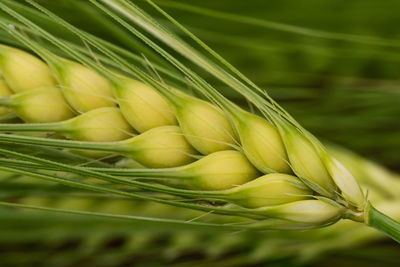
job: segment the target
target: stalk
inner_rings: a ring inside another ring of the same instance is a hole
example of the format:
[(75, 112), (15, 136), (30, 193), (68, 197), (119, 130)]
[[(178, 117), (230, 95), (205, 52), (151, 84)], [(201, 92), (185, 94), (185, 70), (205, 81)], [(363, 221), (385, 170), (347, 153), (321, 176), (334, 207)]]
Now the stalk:
[(5, 123), (0, 124), (0, 131), (4, 132), (8, 131), (13, 132), (11, 131), (24, 132), (50, 132), (63, 133), (68, 131), (69, 130), (65, 123), (61, 122), (55, 122), (53, 123), (21, 123), (15, 124), (11, 123), (5, 124)]
[(109, 168), (90, 168), (91, 170), (111, 175), (121, 176), (125, 177), (129, 176), (136, 177), (144, 177), (175, 178), (191, 178), (190, 174), (184, 172), (185, 167), (178, 167), (174, 168), (170, 168), (150, 169), (131, 169)]
[(365, 221), (366, 225), (367, 225), (376, 229), (399, 243), (400, 243), (400, 223), (382, 213), (376, 209), (369, 203), (367, 208), (366, 209), (366, 216)]
[(120, 153), (127, 152), (126, 147), (124, 150), (124, 144), (127, 141), (107, 142), (92, 142), (82, 141), (62, 140), (42, 138), (23, 136), (3, 134), (0, 134), (0, 140), (10, 142), (21, 144), (25, 144), (45, 146), (52, 147), (61, 148), (82, 149), (86, 149), (100, 151), (116, 152)]
[(93, 171), (95, 171), (112, 175), (121, 176), (145, 177), (149, 177), (172, 178), (188, 178), (188, 175), (183, 172), (184, 168), (185, 167), (179, 167), (175, 168), (171, 168), (151, 169), (129, 169), (107, 168), (89, 168)]

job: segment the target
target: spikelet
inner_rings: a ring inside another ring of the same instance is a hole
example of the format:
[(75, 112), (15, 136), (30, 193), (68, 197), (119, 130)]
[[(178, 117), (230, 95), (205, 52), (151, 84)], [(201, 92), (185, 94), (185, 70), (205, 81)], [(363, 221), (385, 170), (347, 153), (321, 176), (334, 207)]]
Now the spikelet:
[(5, 106), (13, 110), (14, 113), (19, 117), (26, 122), (41, 123), (61, 121), (68, 119), (74, 116), (73, 112), (65, 100), (60, 90), (54, 87), (41, 87), (18, 93), (6, 98), (0, 98), (0, 106)]
[(366, 200), (360, 187), (353, 175), (337, 160), (331, 156), (326, 153), (323, 159), (326, 167), (333, 180), (341, 192), (342, 197), (349, 203), (354, 206), (360, 211), (362, 211), (366, 205)]
[(151, 170), (146, 172), (146, 170), (141, 170), (138, 172), (134, 170), (135, 176), (140, 176), (144, 174), (149, 175), (172, 178), (168, 183), (193, 189), (208, 190), (222, 190), (232, 188), (250, 181), (261, 175), (258, 171), (247, 159), (242, 153), (232, 150), (225, 150), (212, 153), (188, 165), (171, 169), (163, 169), (155, 173)]
[(302, 133), (289, 123), (283, 122), (280, 124), (281, 128), (282, 137), (284, 141), (291, 166), (295, 174), (303, 180), (310, 187), (317, 192), (327, 197), (332, 197), (335, 195), (336, 187), (329, 173), (320, 156), (316, 147), (306, 135)]
[(44, 62), (32, 55), (24, 51), (3, 45), (0, 45), (0, 70), (9, 88), (15, 92), (20, 92), (40, 87), (53, 86), (55, 85), (55, 80), (49, 68)]
[(52, 69), (60, 84), (60, 87), (66, 99), (74, 110), (80, 113), (89, 111), (93, 109), (104, 107), (111, 107), (115, 106), (112, 94), (112, 88), (111, 83), (93, 70), (75, 62), (60, 58), (57, 59), (60, 59), (51, 65), (55, 66)]
[(246, 207), (255, 208), (274, 205), (282, 204), (305, 199), (312, 195), (312, 191), (296, 177), (286, 174), (272, 173), (260, 177), (242, 185), (226, 191), (228, 195), (228, 199), (237, 204)]
[(236, 129), (238, 132), (244, 153), (252, 164), (258, 168), (261, 172), (266, 173), (276, 172), (283, 173), (291, 173), (291, 170), (289, 166), (285, 148), (280, 135), (276, 127), (265, 119), (251, 113), (238, 109), (236, 114), (231, 114), (234, 116)]
[(205, 190), (222, 190), (231, 188), (243, 184), (252, 180), (259, 176), (260, 173), (251, 164), (243, 154), (237, 151), (231, 150), (221, 151), (215, 152), (189, 165), (181, 168), (185, 168), (185, 172), (189, 174), (192, 178), (193, 176), (192, 183), (193, 188)]
[(95, 109), (82, 114), (63, 123), (63, 127), (66, 133), (66, 136), (72, 139), (77, 140), (98, 142), (115, 141), (123, 140), (129, 138), (133, 135), (133, 130), (127, 122), (118, 108), (112, 107), (105, 107), (103, 108)]
[(274, 206), (264, 207), (258, 209), (254, 212), (269, 218), (256, 224), (254, 228), (263, 229), (282, 229), (280, 230), (289, 229), (310, 229), (324, 227), (332, 224), (336, 222), (340, 219), (345, 216), (346, 210), (344, 207), (329, 199), (321, 197), (318, 199), (306, 200), (302, 200), (284, 204)]
[(156, 127), (168, 125), (176, 125), (177, 123), (176, 119), (171, 106), (160, 94), (151, 87), (139, 81), (119, 76), (117, 82), (114, 82), (114, 94), (119, 104), (121, 110), (127, 120), (135, 130), (141, 133)]
[(233, 149), (232, 146), (236, 144), (235, 135), (229, 120), (221, 109), (214, 105), (206, 101), (198, 99), (178, 91), (174, 89), (175, 96), (172, 102), (174, 106), (177, 118), (182, 131), (189, 143), (201, 153), (206, 155), (217, 151)]
[(196, 152), (185, 139), (179, 127), (175, 126), (163, 126), (154, 128), (128, 140), (122, 141), (117, 145), (117, 151), (132, 158), (144, 166), (151, 168), (165, 168), (185, 165), (194, 161), (195, 159), (193, 156)]

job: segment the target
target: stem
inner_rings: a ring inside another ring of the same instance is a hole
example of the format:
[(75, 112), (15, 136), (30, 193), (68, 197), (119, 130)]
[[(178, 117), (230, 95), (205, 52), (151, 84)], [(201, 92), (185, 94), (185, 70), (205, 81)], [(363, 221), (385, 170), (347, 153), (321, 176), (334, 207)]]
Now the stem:
[(181, 167), (177, 167), (175, 168), (171, 168), (149, 169), (130, 169), (108, 168), (87, 168), (94, 171), (112, 175), (121, 176), (145, 177), (149, 177), (172, 178), (187, 178), (188, 176), (189, 175), (185, 175), (184, 169)]
[(0, 124), (0, 131), (3, 132), (7, 131), (24, 132), (28, 131), (29, 132), (67, 132), (67, 127), (62, 123), (56, 122), (54, 123), (18, 123), (14, 124), (12, 123), (4, 124)]
[[(190, 178), (179, 172), (174, 168), (168, 169), (137, 169), (137, 171), (134, 169), (124, 169), (104, 168), (86, 167), (87, 170), (99, 172), (109, 175), (120, 176), (146, 178), (166, 178), (179, 179)], [(24, 161), (12, 159), (4, 158), (0, 158), (0, 163), (5, 163), (14, 166), (19, 167), (39, 169), (54, 170), (59, 170), (59, 168), (54, 166), (50, 166), (42, 165), (28, 161)], [(169, 173), (163, 173), (167, 171)], [(125, 171), (127, 172), (120, 172)], [(1, 154), (1, 148), (0, 151)]]
[[(130, 152), (125, 149), (125, 145), (124, 141), (131, 140), (129, 139), (123, 141), (113, 142), (95, 142), (81, 141), (61, 140), (33, 137), (14, 135), (4, 134), (0, 134), (0, 141), (4, 141), (21, 144), (27, 144), (44, 146), (61, 148), (84, 149), (94, 150), (98, 151), (119, 152)], [(134, 150), (133, 146), (129, 146), (130, 150)]]
[(399, 243), (400, 243), (400, 223), (382, 213), (376, 209), (370, 204), (369, 204), (366, 211), (366, 217), (365, 222), (367, 225), (372, 227), (387, 235), (388, 236)]

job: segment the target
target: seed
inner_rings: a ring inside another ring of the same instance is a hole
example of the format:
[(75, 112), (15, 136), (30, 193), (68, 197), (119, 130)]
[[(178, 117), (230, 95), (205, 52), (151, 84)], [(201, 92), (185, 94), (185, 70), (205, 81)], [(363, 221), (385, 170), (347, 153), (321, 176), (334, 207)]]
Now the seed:
[(221, 190), (231, 188), (235, 186), (243, 184), (259, 176), (258, 170), (254, 168), (243, 154), (237, 151), (231, 150), (225, 150), (212, 153), (194, 162), (187, 165), (175, 168), (163, 169), (97, 169), (99, 171), (116, 175), (135, 177), (148, 177), (169, 178), (167, 183), (187, 187), (194, 189), (209, 190)]
[(332, 155), (345, 165), (345, 166), (355, 178), (363, 188), (370, 188), (368, 191), (368, 199), (371, 201), (378, 201), (381, 197), (393, 198), (399, 195), (400, 181), (396, 176), (396, 174), (392, 173), (379, 164), (363, 158), (343, 148), (334, 146), (329, 146), (328, 148), (330, 155)]
[(67, 137), (76, 140), (100, 142), (107, 141), (117, 141), (126, 139), (131, 137), (133, 131), (129, 124), (126, 121), (118, 108), (108, 107), (89, 111), (71, 119), (65, 121), (49, 123), (14, 124), (0, 124), (0, 131), (9, 131), (50, 132), (62, 133)]
[(357, 182), (353, 176), (339, 161), (332, 157), (326, 154), (324, 158), (324, 162), (332, 178), (337, 186), (340, 190), (343, 197), (346, 201), (354, 206), (359, 210), (363, 210), (366, 204), (366, 201), (360, 187)]
[(66, 136), (72, 139), (98, 142), (111, 141), (117, 141), (126, 139), (132, 137), (133, 133), (133, 130), (127, 122), (118, 108), (112, 107), (105, 107), (103, 108), (95, 109), (80, 115), (75, 118), (71, 119), (64, 124), (66, 129)]
[(287, 174), (275, 173), (270, 173), (242, 185), (225, 191), (228, 199), (237, 204), (246, 207), (255, 208), (274, 205), (277, 205), (291, 202), (305, 199), (312, 195), (312, 191), (296, 177)]
[(234, 118), (236, 128), (238, 132), (244, 153), (252, 164), (262, 172), (265, 173), (277, 172), (282, 173), (291, 173), (291, 170), (289, 166), (285, 148), (280, 135), (276, 127), (266, 120), (256, 115), (237, 108), (237, 111), (232, 114)]
[(12, 109), (15, 114), (26, 122), (39, 123), (62, 121), (73, 117), (74, 115), (59, 89), (54, 87), (41, 87), (11, 95), (10, 97), (6, 97), (0, 98), (0, 105)]
[(332, 201), (325, 201), (313, 199), (314, 200), (303, 200), (294, 202), (272, 207), (265, 207), (260, 209), (263, 210), (259, 213), (271, 217), (283, 219), (300, 222), (311, 223), (323, 224), (342, 215), (345, 209), (344, 207)]
[(189, 165), (180, 168), (186, 175), (191, 178), (192, 184), (190, 185), (194, 188), (205, 190), (221, 190), (231, 188), (235, 186), (243, 184), (259, 176), (258, 170), (251, 165), (251, 164), (243, 154), (237, 151), (229, 150), (225, 151), (221, 151), (215, 152)]
[(63, 93), (66, 99), (75, 111), (81, 113), (103, 107), (110, 107), (115, 106), (112, 94), (112, 88), (110, 82), (93, 70), (75, 62), (60, 58), (57, 60), (53, 60), (52, 62), (54, 73), (58, 79)]
[[(327, 226), (336, 222), (343, 216), (346, 210), (344, 207), (329, 199), (321, 198), (320, 199), (304, 200), (297, 201), (280, 205), (264, 207), (254, 210), (254, 213), (268, 217), (265, 221), (260, 222), (257, 226), (257, 228), (273, 229), (309, 229)], [(275, 218), (279, 220), (272, 220), (269, 218)]]
[(327, 197), (333, 197), (335, 194), (336, 187), (318, 153), (312, 142), (303, 134), (293, 126), (291, 124), (283, 122), (281, 125), (281, 131), (288, 155), (291, 166), (296, 175), (309, 185), (315, 191)]
[(177, 90), (173, 90), (174, 95), (169, 97), (172, 101), (179, 124), (189, 143), (201, 153), (206, 155), (218, 151), (233, 149), (232, 146), (236, 144), (234, 132), (230, 123), (223, 111), (216, 106), (206, 101), (198, 99), (183, 93)]
[(2, 75), (10, 89), (11, 89), (15, 92), (20, 92), (40, 87), (51, 86), (55, 86), (55, 81), (48, 66), (42, 61), (36, 57), (24, 51), (3, 45), (0, 45), (0, 68)]
[(160, 127), (154, 128), (126, 141), (121, 141), (119, 150), (123, 154), (130, 156), (135, 160), (147, 167), (154, 168), (165, 168), (185, 165), (196, 160), (193, 156), (197, 153), (186, 140), (178, 126), (162, 126)]
[(114, 94), (125, 117), (134, 129), (141, 133), (156, 127), (167, 125), (176, 125), (177, 123), (175, 116), (171, 107), (167, 101), (156, 91), (151, 87), (141, 82), (131, 79), (123, 77), (119, 77), (119, 79), (114, 82)]

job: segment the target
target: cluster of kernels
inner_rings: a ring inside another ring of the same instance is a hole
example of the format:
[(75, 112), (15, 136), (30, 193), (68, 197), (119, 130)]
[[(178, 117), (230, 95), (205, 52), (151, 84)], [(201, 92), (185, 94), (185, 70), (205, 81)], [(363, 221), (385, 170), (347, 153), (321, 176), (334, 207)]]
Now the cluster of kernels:
[[(129, 138), (134, 131), (121, 114), (118, 108), (102, 109), (116, 106), (112, 94), (110, 82), (96, 72), (77, 63), (57, 57), (48, 65), (40, 59), (24, 51), (3, 45), (0, 48), (0, 69), (4, 83), (14, 94), (9, 94), (2, 89), (2, 95), (11, 95), (0, 99), (0, 105), (10, 110), (28, 124), (24, 125), (25, 129), (31, 127), (36, 131), (46, 131), (46, 126), (50, 132), (60, 132), (71, 139), (87, 141), (117, 141)], [(38, 127), (38, 123), (43, 127)]]
[[(53, 85), (56, 77), (66, 102), (76, 112), (85, 112), (102, 107), (114, 106), (117, 102), (124, 118), (140, 135), (135, 138), (135, 148), (129, 148), (129, 141), (121, 151), (127, 149), (134, 152), (136, 160), (147, 167), (157, 168), (184, 165), (195, 160), (194, 154), (206, 155), (239, 147), (253, 166), (248, 169), (247, 177), (254, 176), (255, 168), (266, 175), (244, 185), (236, 192), (234, 188), (236, 198), (244, 197), (249, 199), (246, 206), (256, 207), (288, 203), (303, 199), (309, 198), (313, 191), (328, 197), (334, 197), (337, 191), (335, 182), (339, 181), (341, 185), (355, 185), (347, 181), (351, 178), (336, 161), (322, 158), (321, 154), (311, 141), (288, 123), (278, 127), (265, 119), (237, 108), (237, 113), (225, 112), (215, 105), (174, 90), (163, 88), (175, 97), (169, 97), (138, 81), (118, 76), (111, 83), (94, 71), (75, 62), (63, 60), (49, 68), (45, 63), (25, 52), (3, 46), (1, 50), (0, 65), (5, 80), (12, 90), (16, 92), (32, 89), (28, 85), (32, 75), (36, 78), (32, 84), (36, 87)], [(100, 122), (89, 122), (98, 128), (92, 134), (99, 138), (88, 137), (83, 132), (79, 137), (69, 134), (72, 138), (102, 141), (115, 141), (128, 138), (127, 132), (132, 132), (130, 127), (117, 126), (126, 133), (114, 137), (102, 136)], [(199, 180), (198, 187), (206, 190), (225, 189), (227, 183), (217, 181)], [(354, 189), (344, 190), (339, 184), (339, 189), (344, 193), (344, 197), (355, 205), (361, 205), (360, 191)], [(226, 175), (219, 173), (220, 180), (228, 179), (230, 169), (221, 159), (213, 168), (227, 169)], [(249, 182), (247, 178), (237, 180), (233, 186)], [(114, 119), (105, 117), (109, 125), (114, 124)], [(348, 176), (344, 180), (337, 177), (344, 173)], [(26, 71), (19, 76), (19, 68)], [(298, 177), (278, 173), (294, 174)], [(269, 189), (263, 184), (271, 184)], [(274, 179), (270, 179), (270, 175), (274, 175)]]

